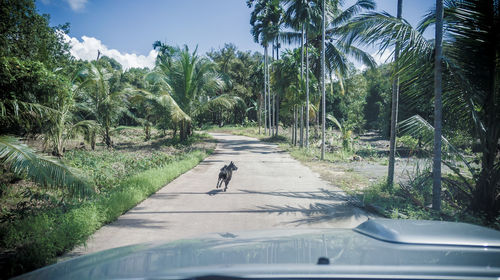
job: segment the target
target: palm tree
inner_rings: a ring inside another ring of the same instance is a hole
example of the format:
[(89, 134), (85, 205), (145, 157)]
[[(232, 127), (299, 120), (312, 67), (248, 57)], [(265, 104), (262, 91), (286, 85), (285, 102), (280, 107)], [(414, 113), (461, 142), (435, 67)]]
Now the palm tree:
[[(442, 97), (449, 114), (474, 128), (474, 137), (479, 140), (482, 152), (481, 157), (481, 170), (472, 176), (475, 181), (475, 186), (472, 190), (471, 208), (476, 211), (481, 211), (493, 218), (500, 210), (500, 163), (498, 142), (500, 138), (500, 89), (498, 76), (499, 70), (498, 59), (500, 55), (500, 34), (497, 28), (500, 17), (500, 2), (493, 0), (450, 0), (445, 2), (443, 21), (444, 36), (442, 57), (443, 79)], [(380, 42), (383, 50), (399, 42), (401, 47), (400, 68), (399, 72), (405, 95), (415, 100), (430, 99), (428, 92), (434, 92), (434, 85), (432, 77), (434, 69), (434, 45), (422, 36), (422, 32), (436, 21), (436, 10), (426, 14), (416, 30), (404, 20), (395, 18), (385, 13), (372, 13), (362, 16), (349, 25), (351, 32), (343, 38), (351, 42), (360, 41), (369, 44)], [(411, 83), (411, 87), (406, 85)]]
[[(394, 55), (394, 74), (392, 94), (391, 120), (390, 137), (390, 147), (388, 171), (387, 183), (386, 185), (388, 189), (392, 190), (394, 177), (395, 154), (396, 150), (396, 136), (398, 115), (399, 91), (398, 65), (399, 49), (399, 43), (396, 43)], [(397, 19), (402, 19), (402, 0), (398, 0), (397, 13)]]
[[(349, 56), (371, 67), (375, 65), (373, 58), (369, 55), (351, 44), (347, 44), (338, 40), (342, 34), (346, 32), (344, 25), (351, 21), (353, 17), (364, 10), (370, 10), (375, 8), (375, 4), (373, 0), (358, 0), (354, 4), (343, 11), (340, 8), (340, 2), (329, 0), (325, 2), (325, 66), (330, 74), (335, 73), (340, 80), (347, 72), (347, 57)], [(322, 0), (310, 0), (306, 7), (309, 20), (305, 26), (306, 46), (306, 64), (310, 63), (309, 62), (308, 47), (312, 46), (321, 51), (322, 37)], [(280, 36), (282, 40), (289, 43), (296, 42), (300, 42), (303, 33), (294, 31), (295, 32), (282, 32)], [(309, 128), (309, 109), (306, 110), (306, 129), (305, 136), (306, 146), (308, 146)], [(321, 82), (321, 64), (317, 62), (313, 64), (317, 67), (313, 72)], [(308, 108), (309, 98), (308, 86), (306, 86), (306, 109)], [(306, 85), (309, 83), (308, 78), (307, 65), (306, 66)]]
[(127, 89), (120, 84), (121, 70), (115, 70), (99, 61), (91, 61), (85, 70), (82, 74), (84, 79), (83, 86), (88, 97), (86, 109), (95, 119), (100, 128), (100, 132), (107, 147), (112, 148), (111, 131), (111, 127), (116, 123), (118, 119), (126, 110), (124, 99), (124, 93)]
[[(73, 195), (85, 196), (94, 192), (85, 179), (75, 170), (66, 166), (60, 160), (40, 155), (26, 145), (21, 143), (14, 136), (0, 135), (0, 166), (10, 171), (19, 176), (25, 176), (43, 187), (53, 187), (66, 189)], [(0, 122), (5, 124), (10, 123), (19, 123), (34, 122), (36, 118), (43, 118), (51, 114), (56, 113), (54, 109), (38, 104), (16, 100), (0, 99)]]
[(224, 83), (215, 70), (216, 65), (208, 59), (197, 54), (197, 48), (191, 53), (188, 47), (183, 48), (171, 53), (171, 60), (167, 64), (161, 61), (157, 63), (157, 66), (153, 72), (149, 74), (150, 78), (163, 83), (168, 86), (171, 90), (163, 95), (164, 100), (169, 95), (175, 103), (170, 102), (174, 109), (176, 116), (171, 116), (179, 127), (181, 140), (185, 140), (192, 132), (191, 125), (191, 118), (196, 116), (205, 110), (220, 110), (220, 108), (232, 108), (242, 100), (234, 96), (226, 94), (218, 95), (216, 93), (222, 91)]
[[(317, 49), (325, 50), (324, 58), (325, 68), (323, 72), (322, 64), (316, 63), (321, 66), (319, 70), (322, 70), (322, 79), (328, 69), (331, 77), (333, 72), (341, 82), (343, 78), (347, 73), (348, 65), (348, 57), (352, 57), (370, 67), (374, 67), (375, 63), (372, 57), (365, 52), (349, 43), (340, 40), (341, 36), (346, 32), (346, 23), (349, 23), (353, 17), (363, 10), (370, 10), (375, 8), (375, 3), (371, 0), (359, 0), (343, 11), (339, 7), (339, 2), (333, 1), (325, 1), (324, 21), (325, 27), (324, 37), (322, 32), (323, 22), (323, 17), (314, 17), (309, 27), (309, 35), (308, 42)], [(325, 119), (326, 113), (323, 109), (327, 110), (325, 97), (322, 97), (322, 158), (324, 158), (325, 139)], [(322, 4), (318, 6), (323, 8)], [(324, 48), (321, 47), (324, 42)]]
[[(78, 68), (72, 75), (71, 81), (63, 84), (59, 87), (53, 90), (54, 93), (49, 100), (48, 106), (53, 109), (50, 114), (46, 114), (47, 120), (43, 128), (44, 133), (47, 141), (51, 147), (53, 156), (62, 157), (65, 149), (65, 144), (68, 139), (74, 138), (75, 135), (79, 134), (89, 135), (96, 129), (96, 125), (95, 121), (91, 120), (80, 119), (75, 116), (75, 111), (80, 105), (77, 100), (82, 93), (83, 84), (81, 79), (84, 68)], [(89, 141), (93, 149), (92, 141)]]
[(260, 43), (264, 48), (264, 56), (265, 94), (266, 106), (268, 114), (269, 124), (269, 135), (271, 135), (271, 116), (270, 87), (268, 57), (267, 51), (269, 43), (275, 39), (279, 33), (279, 25), (281, 18), (282, 11), (278, 0), (272, 0), (268, 1), (264, 0), (247, 0), (247, 4), (248, 8), (255, 7), (251, 14), (250, 23), (252, 27), (251, 32), (254, 38), (254, 41)]
[[(306, 35), (306, 27), (309, 23), (311, 19), (312, 8), (308, 0), (282, 0), (283, 4), (287, 7), (285, 11), (284, 16), (285, 25), (292, 28), (297, 31), (300, 31), (301, 34), (300, 39), (301, 55), (301, 59), (300, 74), (302, 80), (304, 73), (304, 39)], [(303, 146), (303, 106), (301, 106), (301, 119), (300, 124), (301, 128), (300, 139), (300, 146)]]

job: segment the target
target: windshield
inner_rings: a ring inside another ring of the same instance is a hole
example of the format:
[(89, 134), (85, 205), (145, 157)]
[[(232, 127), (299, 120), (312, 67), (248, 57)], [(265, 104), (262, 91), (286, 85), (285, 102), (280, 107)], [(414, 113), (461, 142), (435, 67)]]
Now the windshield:
[[(416, 245), (496, 247), (496, 232), (486, 239), (474, 228), (464, 232), (461, 225), (444, 224), (443, 234), (437, 234), (441, 226), (428, 225), (425, 231), (408, 230), (408, 223), (391, 224), (380, 230), (391, 237), (350, 230), (371, 219), (427, 220), (469, 223), (495, 230), (500, 229), (500, 100), (498, 72), (500, 7), (498, 1), (310, 0), (191, 0), (187, 1), (1, 0), (0, 53), (0, 274), (10, 278), (58, 262), (129, 245), (184, 242), (197, 244), (206, 235), (252, 247), (253, 238), (240, 239), (242, 232), (268, 230), (291, 230), (347, 229), (346, 238), (331, 239), (333, 249), (314, 252), (306, 258), (297, 257), (297, 263), (315, 265), (320, 256), (332, 261), (339, 252), (364, 246), (354, 241), (362, 235), (389, 243), (404, 240), (427, 240)], [(452, 261), (473, 266), (476, 251), (460, 260), (424, 253), (409, 258), (422, 263), (435, 256), (441, 265), (453, 265)], [(188, 261), (197, 267), (200, 248), (190, 250)], [(248, 259), (263, 259), (263, 250), (248, 251)], [(401, 257), (396, 254), (384, 259), (397, 266)], [(270, 246), (266, 251), (294, 256)], [(387, 247), (387, 253), (407, 249)], [(489, 260), (498, 260), (495, 248)]]

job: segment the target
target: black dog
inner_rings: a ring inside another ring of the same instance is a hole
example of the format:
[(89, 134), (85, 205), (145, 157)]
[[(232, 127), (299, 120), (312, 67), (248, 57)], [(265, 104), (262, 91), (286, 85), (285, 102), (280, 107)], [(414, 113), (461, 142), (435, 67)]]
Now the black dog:
[(231, 161), (229, 165), (225, 165), (220, 171), (216, 188), (222, 187), (221, 186), (223, 181), (225, 183), (225, 187), (223, 191), (225, 192), (227, 189), (227, 187), (232, 177), (232, 173), (238, 169), (232, 161)]

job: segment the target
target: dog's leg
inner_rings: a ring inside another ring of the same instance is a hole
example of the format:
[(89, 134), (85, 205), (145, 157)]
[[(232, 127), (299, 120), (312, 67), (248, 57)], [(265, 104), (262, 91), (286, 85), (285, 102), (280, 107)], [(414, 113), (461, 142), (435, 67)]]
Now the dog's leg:
[(216, 186), (217, 190), (219, 188), (222, 182), (221, 178), (219, 178)]
[(226, 180), (224, 181), (225, 185), (224, 192), (226, 192), (229, 182), (229, 181)]

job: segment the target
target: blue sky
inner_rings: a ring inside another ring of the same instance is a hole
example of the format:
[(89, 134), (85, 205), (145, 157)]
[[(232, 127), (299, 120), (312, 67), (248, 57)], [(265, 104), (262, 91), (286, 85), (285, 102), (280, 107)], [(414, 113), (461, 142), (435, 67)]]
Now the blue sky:
[[(250, 26), (249, 22), (251, 10), (246, 5), (246, 0), (36, 0), (37, 8), (40, 13), (47, 13), (51, 15), (51, 26), (69, 22), (71, 26), (68, 40), (74, 45), (74, 53), (84, 59), (92, 59), (96, 48), (105, 50), (105, 54), (110, 56), (117, 55), (124, 61), (130, 60), (129, 67), (150, 63), (154, 55), (151, 51), (153, 41), (160, 40), (172, 45), (179, 45), (187, 44), (191, 49), (198, 45), (200, 52), (204, 53), (213, 48), (217, 49), (227, 43), (232, 42), (241, 50), (261, 51), (261, 47), (253, 41), (250, 31)], [(435, 0), (404, 0), (403, 7), (403, 16), (411, 23), (415, 25), (424, 14), (435, 5)], [(377, 10), (384, 10), (392, 14), (396, 11), (397, 0), (377, 0)], [(352, 4), (355, 0), (347, 0), (346, 5)], [(429, 31), (428, 36), (433, 36)]]

